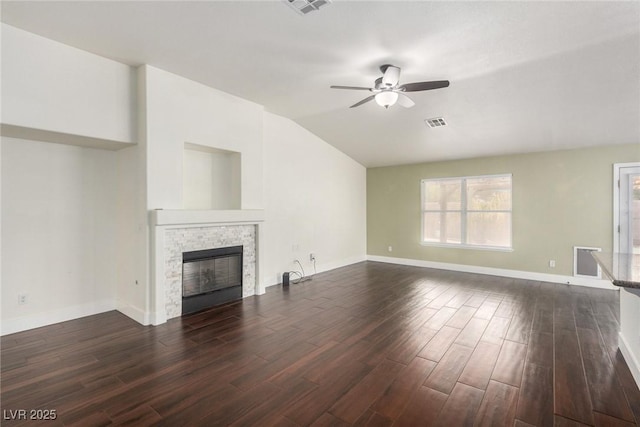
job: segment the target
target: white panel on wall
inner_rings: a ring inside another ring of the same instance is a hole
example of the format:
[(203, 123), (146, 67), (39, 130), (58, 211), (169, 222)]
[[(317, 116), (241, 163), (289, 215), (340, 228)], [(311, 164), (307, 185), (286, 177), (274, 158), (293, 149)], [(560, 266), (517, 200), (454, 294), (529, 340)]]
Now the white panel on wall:
[(580, 247), (574, 246), (574, 265), (573, 272), (574, 276), (581, 277), (596, 278), (600, 279), (602, 276), (600, 267), (590, 253), (595, 251), (599, 252), (603, 249), (592, 247)]

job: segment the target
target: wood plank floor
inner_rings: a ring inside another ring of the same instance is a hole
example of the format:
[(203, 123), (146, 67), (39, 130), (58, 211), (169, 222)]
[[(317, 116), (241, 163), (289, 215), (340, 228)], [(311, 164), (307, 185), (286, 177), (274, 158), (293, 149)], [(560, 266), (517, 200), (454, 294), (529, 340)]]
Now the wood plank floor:
[(6, 419), (17, 410), (55, 410), (57, 417), (45, 425), (97, 426), (102, 425), (364, 426), (532, 426), (630, 426), (640, 422), (640, 393), (617, 347), (618, 293), (611, 291), (369, 262), (365, 262), (320, 274), (304, 284), (269, 288), (266, 294), (179, 319), (157, 327), (143, 327), (115, 311), (2, 337), (1, 344), (1, 402), (4, 425), (27, 425), (33, 421)]

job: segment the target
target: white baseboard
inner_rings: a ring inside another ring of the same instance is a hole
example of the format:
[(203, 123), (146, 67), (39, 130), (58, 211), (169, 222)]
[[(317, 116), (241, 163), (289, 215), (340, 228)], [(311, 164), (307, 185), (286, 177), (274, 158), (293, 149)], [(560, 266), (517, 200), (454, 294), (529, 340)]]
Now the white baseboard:
[(356, 256), (341, 260), (328, 263), (320, 264), (317, 268), (317, 273), (325, 272), (350, 265), (368, 260), (366, 255), (361, 256)]
[(405, 265), (455, 271), (514, 278), (565, 284), (592, 287), (604, 289), (617, 290), (618, 288), (608, 281), (601, 279), (594, 279), (579, 277), (513, 270), (488, 267), (438, 262), (410, 259), (370, 255), (366, 258), (371, 261)]
[(640, 388), (640, 364), (637, 357), (631, 350), (627, 340), (621, 332), (619, 332), (619, 341), (618, 345), (621, 352), (626, 362), (629, 367), (635, 381)]
[(143, 310), (137, 307), (118, 301), (117, 304), (117, 310), (128, 317), (143, 325), (149, 325), (150, 323), (149, 315)]
[[(308, 271), (305, 269), (307, 276), (332, 270), (354, 264), (360, 262), (367, 261), (367, 255), (362, 255), (360, 256), (356, 256), (336, 261), (320, 264), (317, 267), (315, 273), (313, 271)], [(281, 284), (281, 274), (276, 277), (266, 281), (265, 288)]]
[(1, 335), (5, 335), (28, 330), (66, 321), (76, 319), (117, 309), (115, 300), (103, 300), (90, 303), (67, 307), (60, 309), (31, 314), (2, 320)]

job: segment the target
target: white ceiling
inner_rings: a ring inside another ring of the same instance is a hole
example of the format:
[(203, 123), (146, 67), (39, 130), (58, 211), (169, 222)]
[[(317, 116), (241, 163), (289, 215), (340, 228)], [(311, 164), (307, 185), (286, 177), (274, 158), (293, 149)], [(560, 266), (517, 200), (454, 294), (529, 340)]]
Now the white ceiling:
[[(289, 117), (367, 167), (607, 144), (640, 143), (640, 2), (491, 2), (363, 1), (339, 0), (309, 15), (298, 15), (281, 0), (268, 1), (122, 2), (2, 1), (2, 22), (130, 65), (150, 64), (266, 106), (267, 111)], [(332, 90), (329, 85), (371, 86), (380, 73), (378, 67), (386, 62), (402, 67), (401, 82), (449, 79), (450, 88), (410, 94), (417, 106), (407, 110), (397, 105), (386, 111), (372, 102), (351, 110), (347, 107), (367, 96), (369, 92)], [(422, 120), (441, 116), (446, 119), (448, 127), (429, 129)]]

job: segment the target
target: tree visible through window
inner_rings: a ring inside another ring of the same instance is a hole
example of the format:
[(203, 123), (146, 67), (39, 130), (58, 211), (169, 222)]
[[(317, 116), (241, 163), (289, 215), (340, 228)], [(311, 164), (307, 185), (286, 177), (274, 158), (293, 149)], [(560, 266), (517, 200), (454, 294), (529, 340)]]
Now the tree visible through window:
[(492, 175), (486, 176), (433, 179), (422, 180), (422, 243), (427, 244), (437, 244), (497, 248), (511, 248), (512, 182), (512, 175)]

